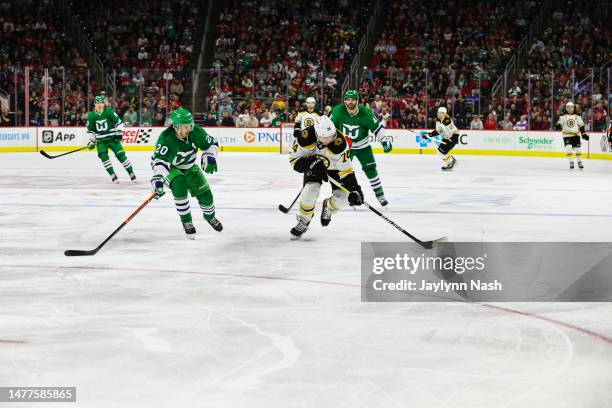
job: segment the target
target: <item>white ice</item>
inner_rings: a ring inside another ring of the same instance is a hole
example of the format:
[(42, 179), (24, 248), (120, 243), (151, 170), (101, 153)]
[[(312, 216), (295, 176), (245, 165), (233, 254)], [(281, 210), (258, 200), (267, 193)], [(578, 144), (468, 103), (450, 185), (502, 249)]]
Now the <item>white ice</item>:
[[(289, 241), (289, 231), (296, 219), (277, 210), (277, 205), (290, 203), (299, 188), (301, 177), (289, 169), (287, 155), (221, 153), (218, 173), (209, 177), (224, 232), (216, 234), (204, 221), (194, 200), (191, 204), (198, 233), (196, 241), (185, 240), (170, 194), (149, 205), (94, 257), (65, 258), (64, 249), (93, 249), (149, 195), (149, 153), (127, 152), (140, 179), (134, 185), (114, 160), (122, 184), (113, 185), (95, 154), (76, 154), (52, 160), (33, 153), (0, 155), (0, 386), (77, 386), (77, 404), (53, 405), (72, 407), (454, 407), (612, 408), (612, 305), (608, 303), (500, 303), (506, 310), (461, 303), (360, 303), (360, 241), (402, 241), (405, 237), (365, 209), (341, 212), (325, 230), (315, 219), (302, 241)], [(446, 235), (452, 241), (610, 241), (612, 232), (612, 161), (585, 160), (585, 171), (569, 171), (565, 159), (460, 156), (456, 172), (442, 173), (436, 156), (378, 155), (379, 170), (391, 208), (385, 213), (418, 237), (431, 239)], [(359, 171), (367, 202), (377, 203), (366, 181)]]

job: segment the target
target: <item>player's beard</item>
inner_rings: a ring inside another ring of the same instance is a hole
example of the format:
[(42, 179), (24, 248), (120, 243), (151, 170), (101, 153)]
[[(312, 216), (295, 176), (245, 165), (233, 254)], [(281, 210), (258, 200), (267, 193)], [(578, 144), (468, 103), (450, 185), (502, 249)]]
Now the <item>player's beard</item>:
[(345, 106), (349, 112), (350, 113), (355, 113), (357, 109), (357, 102), (355, 102), (353, 107), (350, 107), (345, 101)]

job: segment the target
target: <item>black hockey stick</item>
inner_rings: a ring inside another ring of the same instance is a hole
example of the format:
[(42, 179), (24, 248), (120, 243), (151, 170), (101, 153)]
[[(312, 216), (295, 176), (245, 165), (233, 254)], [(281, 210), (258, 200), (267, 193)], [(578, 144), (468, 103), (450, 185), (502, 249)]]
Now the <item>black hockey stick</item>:
[(78, 148), (78, 149), (67, 152), (54, 156), (49, 155), (48, 153), (43, 150), (40, 150), (40, 154), (49, 159), (52, 159), (67, 155), (69, 154), (83, 150), (87, 148), (87, 146), (83, 146), (85, 147)]
[(64, 252), (65, 256), (89, 256), (94, 255), (112, 238), (129, 222), (147, 205), (151, 202), (156, 195), (156, 192), (152, 192), (150, 196), (125, 220), (122, 223), (119, 227), (102, 242), (99, 246), (92, 250), (67, 250)]
[[(279, 210), (284, 213), (288, 213), (297, 201), (301, 194), (305, 186), (305, 183), (304, 185), (299, 192), (289, 207), (286, 207), (281, 204), (278, 207)], [(318, 159), (313, 161), (309, 167), (308, 173), (309, 172), (310, 172), (319, 160)]]
[(288, 208), (286, 207), (281, 204), (278, 205), (278, 209), (282, 212), (284, 213), (288, 213), (297, 201), (299, 198), (305, 186), (306, 185), (304, 185)]
[[(435, 240), (427, 241), (422, 241), (417, 238), (405, 230), (400, 226), (390, 219), (384, 215), (379, 211), (366, 202), (364, 200), (363, 205), (404, 234), (424, 248), (429, 249), (433, 248), (433, 244), (437, 242), (446, 242), (448, 238), (444, 237)], [(351, 192), (347, 189), (340, 183), (331, 177), (329, 177), (329, 181), (345, 192), (349, 193)]]

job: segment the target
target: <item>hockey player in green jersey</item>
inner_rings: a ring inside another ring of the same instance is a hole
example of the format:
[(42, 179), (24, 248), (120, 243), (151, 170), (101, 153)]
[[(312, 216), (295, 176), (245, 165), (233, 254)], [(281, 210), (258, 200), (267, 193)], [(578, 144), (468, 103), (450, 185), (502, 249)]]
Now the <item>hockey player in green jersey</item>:
[(364, 172), (369, 180), (371, 186), (377, 198), (382, 206), (386, 206), (388, 202), (385, 196), (379, 176), (372, 148), (369, 142), (369, 132), (371, 131), (378, 139), (381, 143), (385, 153), (389, 153), (392, 149), (391, 138), (384, 133), (384, 127), (378, 120), (371, 109), (365, 106), (358, 105), (359, 96), (358, 92), (354, 90), (347, 90), (343, 97), (343, 103), (335, 106), (332, 111), (331, 118), (337, 129), (343, 133), (348, 138), (352, 139), (352, 145), (350, 151), (351, 160), (355, 156), (359, 161)]
[[(192, 219), (189, 200), (189, 193), (197, 199), (206, 221), (217, 231), (221, 231), (224, 227), (216, 218), (212, 191), (202, 171), (212, 174), (217, 171), (216, 155), (218, 150), (218, 143), (215, 137), (208, 135), (204, 129), (194, 124), (193, 116), (187, 109), (179, 108), (174, 111), (171, 116), (172, 125), (163, 131), (158, 138), (152, 160), (153, 175), (151, 183), (157, 194), (156, 198), (163, 196), (165, 186), (169, 186), (174, 198), (176, 208), (188, 239), (194, 239), (196, 231)], [(201, 169), (196, 164), (198, 149), (202, 150), (201, 161)]]
[(132, 166), (126, 155), (121, 143), (123, 132), (123, 123), (112, 108), (105, 106), (105, 97), (101, 95), (94, 98), (94, 110), (90, 112), (87, 117), (87, 132), (90, 137), (87, 147), (92, 151), (96, 146), (98, 155), (114, 183), (119, 183), (117, 175), (115, 173), (109, 158), (108, 149), (112, 150), (116, 157), (121, 163), (129, 175), (131, 180), (135, 182), (136, 178)]

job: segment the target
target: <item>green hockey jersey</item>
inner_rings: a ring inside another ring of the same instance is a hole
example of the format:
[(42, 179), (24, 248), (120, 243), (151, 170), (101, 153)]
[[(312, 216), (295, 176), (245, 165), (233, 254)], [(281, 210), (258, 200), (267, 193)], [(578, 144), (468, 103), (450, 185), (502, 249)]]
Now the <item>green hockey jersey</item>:
[(121, 138), (123, 135), (123, 123), (117, 114), (109, 107), (105, 107), (103, 111), (99, 114), (94, 110), (88, 113), (87, 120), (87, 132), (91, 140), (96, 140), (107, 139), (113, 137)]
[(185, 140), (181, 140), (177, 136), (172, 125), (162, 131), (156, 143), (156, 147), (151, 160), (154, 175), (162, 175), (165, 181), (169, 172), (173, 167), (183, 170), (191, 168), (196, 163), (198, 149), (216, 156), (218, 148), (218, 143), (215, 137), (209, 134), (201, 127), (196, 124)]
[(337, 128), (346, 136), (352, 140), (352, 150), (366, 148), (369, 144), (369, 133), (370, 131), (376, 135), (383, 129), (383, 125), (379, 122), (374, 113), (370, 108), (358, 104), (358, 112), (354, 115), (349, 114), (344, 104), (339, 104), (334, 107), (331, 114), (331, 118)]

